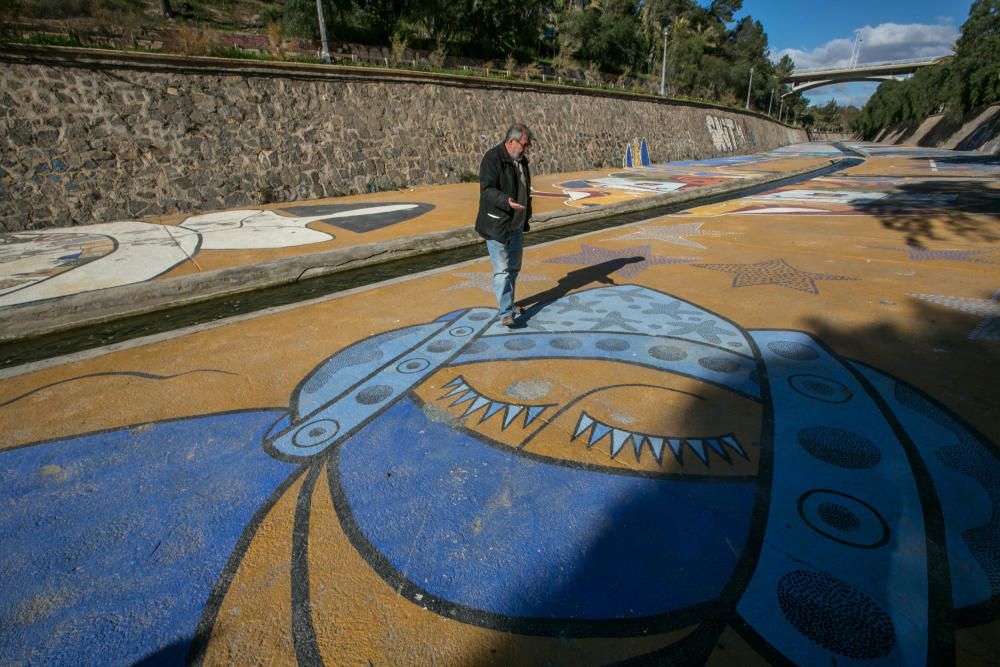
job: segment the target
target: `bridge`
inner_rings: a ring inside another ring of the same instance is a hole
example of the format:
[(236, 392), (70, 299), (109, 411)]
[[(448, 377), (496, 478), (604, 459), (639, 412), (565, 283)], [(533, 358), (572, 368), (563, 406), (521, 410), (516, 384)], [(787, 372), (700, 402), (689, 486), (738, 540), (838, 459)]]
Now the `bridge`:
[(951, 56), (939, 56), (930, 59), (925, 58), (861, 64), (848, 67), (819, 69), (797, 70), (784, 79), (784, 83), (791, 84), (791, 89), (782, 96), (837, 83), (864, 81), (878, 82), (891, 79), (896, 79), (912, 74), (921, 68), (935, 64)]

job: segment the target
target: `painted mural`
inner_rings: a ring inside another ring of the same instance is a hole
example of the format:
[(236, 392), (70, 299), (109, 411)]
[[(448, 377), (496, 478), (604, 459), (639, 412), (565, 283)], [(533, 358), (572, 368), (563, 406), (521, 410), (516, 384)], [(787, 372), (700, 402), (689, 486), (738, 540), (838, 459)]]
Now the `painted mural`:
[[(846, 359), (810, 333), (747, 328), (693, 302), (641, 285), (624, 282), (585, 289), (531, 306), (522, 329), (500, 327), (493, 307), (465, 307), (428, 321), (375, 333), (333, 353), (302, 378), (283, 409), (244, 410), (155, 422), (32, 444), (0, 452), (0, 560), (8, 585), (0, 593), (0, 660), (17, 665), (45, 655), (48, 662), (91, 664), (115, 658), (230, 663), (247, 659), (238, 647), (251, 644), (257, 662), (343, 665), (365, 656), (391, 656), (395, 645), (421, 647), (423, 660), (467, 665), (474, 656), (449, 654), (445, 646), (492, 646), (482, 663), (703, 663), (725, 642), (770, 661), (803, 664), (940, 664), (951, 655), (957, 629), (996, 621), (1000, 592), (1000, 461), (995, 448), (934, 399), (873, 367)], [(565, 261), (595, 266), (643, 253), (637, 248), (609, 259), (583, 247)], [(73, 576), (92, 582), (85, 591), (66, 582)], [(209, 380), (218, 369), (191, 369)], [(172, 481), (186, 467), (187, 486)], [(478, 286), (475, 273), (458, 276)], [(0, 406), (32, 399), (27, 393)]]
[(287, 216), (268, 210), (235, 210), (190, 216), (175, 226), (136, 221), (122, 221), (34, 232), (28, 231), (0, 235), (0, 307), (137, 283), (158, 278), (184, 262), (195, 262), (197, 254), (215, 250), (279, 249), (323, 244), (337, 239), (326, 225), (359, 233), (394, 224), (423, 214), (434, 207), (427, 204), (401, 203), (287, 207), (288, 212), (301, 212), (303, 216)]

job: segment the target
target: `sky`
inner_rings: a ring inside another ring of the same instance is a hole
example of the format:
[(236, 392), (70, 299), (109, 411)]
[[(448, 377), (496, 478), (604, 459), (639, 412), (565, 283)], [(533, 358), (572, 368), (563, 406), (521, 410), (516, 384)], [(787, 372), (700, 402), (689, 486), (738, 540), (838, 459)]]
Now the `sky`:
[[(744, 0), (742, 9), (736, 16), (738, 20), (748, 15), (761, 22), (768, 37), (772, 60), (778, 61), (786, 52), (794, 60), (797, 69), (845, 66), (849, 65), (857, 30), (861, 33), (862, 46), (858, 64), (947, 55), (960, 35), (960, 28), (967, 18), (973, 0), (849, 0), (809, 2), (782, 0)], [(862, 82), (827, 86), (803, 93), (813, 105), (822, 105), (835, 98), (838, 104), (862, 106), (875, 91), (879, 84)]]

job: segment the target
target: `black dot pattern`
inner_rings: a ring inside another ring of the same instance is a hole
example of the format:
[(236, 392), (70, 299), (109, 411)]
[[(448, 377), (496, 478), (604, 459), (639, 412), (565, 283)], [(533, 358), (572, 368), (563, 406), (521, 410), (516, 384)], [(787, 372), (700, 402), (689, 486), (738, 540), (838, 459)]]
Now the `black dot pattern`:
[(372, 405), (383, 401), (393, 394), (393, 390), (390, 386), (384, 385), (375, 385), (366, 388), (357, 394), (356, 399), (358, 403), (366, 405)]
[(465, 352), (467, 353), (476, 354), (484, 352), (489, 349), (489, 345), (482, 341), (478, 340), (466, 346)]
[(436, 353), (446, 352), (454, 348), (456, 344), (452, 341), (444, 340), (439, 340), (433, 342), (428, 345), (427, 350)]
[(731, 373), (739, 371), (742, 367), (738, 362), (730, 359), (719, 357), (706, 357), (698, 359), (698, 364), (709, 370), (724, 373)]
[(817, 359), (819, 356), (818, 352), (810, 346), (791, 341), (775, 341), (767, 344), (767, 346), (771, 351), (780, 356), (792, 360), (805, 361)]
[(797, 570), (784, 575), (778, 582), (777, 595), (780, 608), (790, 624), (808, 639), (830, 651), (852, 659), (867, 660), (884, 657), (895, 649), (896, 639), (891, 619), (876, 601), (862, 591), (828, 575), (814, 571)]
[(610, 338), (599, 340), (596, 344), (596, 348), (606, 351), (611, 351), (615, 352), (622, 351), (629, 349), (630, 345), (627, 341), (620, 339)]
[(575, 338), (567, 337), (560, 337), (551, 339), (550, 344), (553, 348), (561, 350), (572, 350), (580, 348), (582, 344), (581, 341)]
[(666, 361), (679, 361), (686, 358), (687, 354), (682, 348), (671, 345), (658, 345), (650, 348), (649, 353), (654, 358)]
[(861, 526), (861, 521), (857, 515), (845, 506), (838, 503), (824, 502), (817, 507), (816, 512), (820, 519), (829, 526), (834, 528), (843, 532), (852, 532), (857, 530)]
[(798, 443), (812, 456), (822, 461), (841, 468), (858, 470), (872, 468), (881, 461), (881, 452), (877, 445), (863, 437), (844, 429), (833, 427), (811, 427), (798, 431)]

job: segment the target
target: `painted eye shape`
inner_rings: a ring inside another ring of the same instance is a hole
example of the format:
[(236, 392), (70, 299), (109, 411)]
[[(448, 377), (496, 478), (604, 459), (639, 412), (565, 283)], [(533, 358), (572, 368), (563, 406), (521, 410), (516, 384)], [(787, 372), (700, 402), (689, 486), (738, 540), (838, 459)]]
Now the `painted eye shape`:
[(505, 430), (517, 421), (521, 416), (521, 427), (526, 428), (540, 417), (548, 409), (555, 406), (553, 404), (536, 406), (510, 403), (489, 398), (470, 386), (461, 375), (442, 387), (451, 390), (438, 399), (439, 401), (454, 398), (448, 407), (454, 407), (469, 403), (461, 417), (468, 417), (481, 410), (483, 411), (477, 423), (481, 424), (498, 414), (503, 413), (501, 431)]
[(665, 448), (669, 449), (677, 463), (683, 465), (684, 450), (690, 449), (707, 467), (711, 451), (726, 462), (732, 464), (731, 450), (744, 459), (749, 460), (745, 451), (733, 434), (696, 438), (646, 434), (619, 428), (605, 423), (592, 417), (585, 412), (581, 412), (571, 442), (589, 433), (586, 439), (588, 449), (593, 447), (608, 436), (610, 448), (609, 453), (613, 460), (630, 444), (638, 464), (641, 460), (642, 453), (647, 447), (658, 463), (662, 467)]

